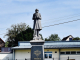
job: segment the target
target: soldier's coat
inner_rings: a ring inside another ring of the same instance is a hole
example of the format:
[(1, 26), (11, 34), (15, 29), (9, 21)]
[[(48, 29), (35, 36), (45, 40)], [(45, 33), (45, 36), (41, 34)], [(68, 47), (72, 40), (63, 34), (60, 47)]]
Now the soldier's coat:
[(42, 29), (41, 24), (41, 14), (39, 13), (34, 13), (33, 16), (32, 20), (33, 18), (34, 21), (33, 30), (41, 30)]

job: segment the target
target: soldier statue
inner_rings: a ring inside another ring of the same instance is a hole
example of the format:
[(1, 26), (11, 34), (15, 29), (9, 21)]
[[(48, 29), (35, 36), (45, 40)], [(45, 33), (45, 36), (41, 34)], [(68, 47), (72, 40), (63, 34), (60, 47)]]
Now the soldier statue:
[(42, 30), (41, 23), (41, 14), (37, 12), (39, 12), (38, 8), (37, 10), (36, 8), (34, 15), (33, 13), (33, 18), (32, 18), (34, 21), (33, 29), (34, 31), (34, 36), (33, 34), (34, 38), (32, 39), (34, 39), (37, 40), (35, 39), (39, 40), (41, 38), (39, 34), (39, 31)]

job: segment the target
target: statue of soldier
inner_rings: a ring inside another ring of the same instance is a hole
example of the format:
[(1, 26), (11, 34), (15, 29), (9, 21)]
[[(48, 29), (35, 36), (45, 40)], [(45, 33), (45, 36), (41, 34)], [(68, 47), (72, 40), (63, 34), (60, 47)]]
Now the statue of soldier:
[(36, 8), (34, 15), (33, 13), (33, 18), (32, 18), (34, 21), (33, 29), (34, 31), (34, 37), (37, 36), (35, 37), (39, 37), (39, 31), (42, 30), (41, 23), (41, 14), (37, 12), (39, 12), (38, 8), (37, 10)]

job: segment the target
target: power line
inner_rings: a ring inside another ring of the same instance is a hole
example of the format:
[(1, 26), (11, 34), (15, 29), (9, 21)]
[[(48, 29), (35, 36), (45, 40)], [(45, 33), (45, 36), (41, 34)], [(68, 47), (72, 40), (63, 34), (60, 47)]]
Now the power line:
[[(74, 20), (66, 22), (56, 24), (47, 26), (41, 27), (43, 28), (53, 26), (62, 24), (72, 22), (80, 20), (80, 19), (76, 19), (78, 20)], [(2, 33), (5, 34), (7, 33)], [(0, 35), (2, 35), (1, 33)]]
[[(52, 21), (53, 19), (51, 21), (49, 20), (41, 24), (43, 24), (51, 22), (56, 22), (61, 20)], [(69, 19), (80, 16), (79, 14), (78, 16), (74, 16), (66, 18), (67, 19)], [(60, 19), (62, 20), (66, 19), (64, 18), (64, 17)], [(57, 17), (56, 19), (58, 19)]]
[[(52, 23), (52, 19), (53, 20), (58, 19), (62, 18), (61, 19), (61, 20), (65, 18), (65, 17), (69, 17), (66, 19), (70, 19), (71, 18), (80, 16), (79, 14), (80, 14), (79, 12), (78, 14), (70, 15), (57, 18), (51, 19), (45, 20), (43, 20), (47, 22), (41, 22), (43, 23), (41, 24), (50, 23), (47, 21), (50, 21), (51, 20)], [(57, 21), (53, 21), (53, 22), (61, 21), (59, 20), (55, 20)], [(8, 28), (6, 27), (2, 28), (0, 28), (1, 29)], [(76, 15), (78, 16), (75, 16)], [(70, 16), (71, 16), (71, 17), (70, 18)]]
[[(70, 16), (68, 17), (78, 15), (79, 17), (80, 13), (77, 14), (71, 15), (70, 15), (57, 18), (53, 18), (56, 19), (67, 17)], [(45, 21), (52, 20), (53, 20), (53, 19), (49, 19)]]
[(62, 24), (72, 22), (80, 20), (80, 19), (76, 19), (78, 20), (74, 20), (66, 22), (56, 24), (47, 26), (41, 27), (43, 28), (53, 26)]
[[(66, 19), (73, 18), (73, 17), (77, 17), (80, 16), (80, 13), (77, 14), (74, 14), (74, 15), (63, 16), (63, 17), (54, 18), (54, 19), (52, 18), (53, 19), (43, 20), (47, 22), (42, 22), (42, 24), (48, 23), (48, 21), (50, 21), (51, 20), (52, 23), (52, 20), (55, 20), (55, 19), (60, 19), (60, 18), (62, 19), (66, 17), (69, 17), (69, 18)], [(29, 24), (29, 25), (33, 25), (33, 23), (29, 23), (27, 25)], [(57, 20), (53, 22), (56, 22), (61, 20)], [(77, 15), (77, 16), (76, 16)], [(70, 17), (71, 16), (71, 17)]]

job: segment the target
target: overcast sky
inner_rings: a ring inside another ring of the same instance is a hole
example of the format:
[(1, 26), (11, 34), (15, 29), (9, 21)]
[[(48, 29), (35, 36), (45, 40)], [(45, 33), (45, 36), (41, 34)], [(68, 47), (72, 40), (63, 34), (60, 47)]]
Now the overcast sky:
[[(28, 25), (32, 28), (33, 28), (33, 22), (32, 18), (33, 14), (34, 13), (36, 8), (39, 9), (39, 13), (41, 13), (42, 19), (41, 21), (42, 27), (56, 24), (65, 22), (75, 20), (80, 19), (80, 0), (0, 0), (0, 39), (1, 37), (4, 41), (8, 38), (6, 36), (4, 39), (4, 35), (8, 32), (7, 31), (6, 29), (11, 27), (12, 24), (17, 24), (23, 22), (21, 23), (26, 23)], [(72, 35), (74, 37), (80, 37), (80, 20), (78, 21), (76, 21), (68, 23), (57, 25), (43, 28), (40, 32), (43, 36), (44, 38), (48, 38), (51, 34), (58, 34), (61, 39), (64, 37), (69, 36), (67, 35)]]

